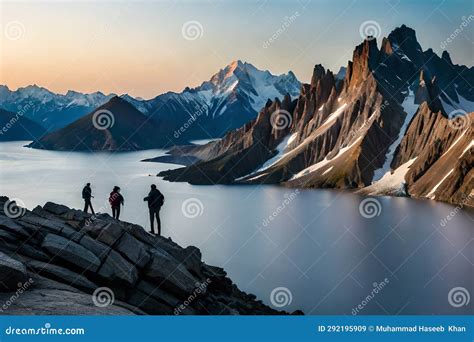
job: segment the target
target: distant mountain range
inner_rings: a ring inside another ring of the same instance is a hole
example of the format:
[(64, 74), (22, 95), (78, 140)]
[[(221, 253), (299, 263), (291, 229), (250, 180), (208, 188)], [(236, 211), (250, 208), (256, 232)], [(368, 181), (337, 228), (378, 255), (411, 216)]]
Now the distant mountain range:
[(473, 137), (474, 105), (474, 68), (454, 64), (446, 50), (440, 57), (430, 49), (423, 51), (416, 38), (415, 31), (403, 25), (383, 38), (379, 50), (375, 37), (369, 37), (355, 49), (342, 80), (319, 64), (314, 68), (311, 83), (302, 85), (299, 97), (293, 101), (289, 95), (282, 100), (268, 101), (255, 119), (236, 130), (228, 133), (223, 139), (203, 146), (189, 146), (171, 150), (171, 156), (200, 160), (190, 166), (159, 173), (169, 181), (185, 181), (195, 184), (238, 183), (243, 184), (279, 183), (287, 186), (354, 189), (367, 194), (410, 196), (440, 200), (474, 206)]
[[(167, 92), (148, 101), (122, 94), (121, 98), (129, 102), (143, 114), (150, 118), (149, 122), (157, 129), (153, 135), (158, 140), (154, 147), (164, 147), (186, 142), (193, 139), (205, 139), (221, 137), (230, 130), (234, 129), (255, 118), (258, 112), (268, 99), (282, 98), (286, 93), (295, 96), (299, 93), (300, 83), (292, 72), (277, 77), (268, 71), (261, 71), (250, 64), (239, 61), (234, 61), (196, 88), (187, 88), (181, 93)], [(0, 107), (15, 113), (21, 108), (27, 108), (24, 115), (53, 134), (42, 139), (49, 144), (39, 143), (31, 145), (35, 147), (60, 146), (64, 148), (69, 144), (61, 140), (64, 132), (60, 130), (72, 123), (80, 123), (84, 115), (91, 114), (115, 96), (115, 94), (105, 95), (101, 93), (86, 94), (70, 91), (65, 95), (55, 94), (46, 89), (34, 85), (12, 91), (5, 86), (0, 86)], [(76, 128), (84, 126), (79, 124), (74, 130), (81, 137), (87, 132), (80, 133)], [(67, 131), (72, 130), (68, 126)]]
[(4, 85), (0, 85), (0, 108), (15, 113), (22, 111), (25, 116), (40, 125), (46, 130), (50, 132), (63, 127), (87, 114), (103, 104), (115, 95), (105, 95), (100, 92), (89, 94), (84, 94), (73, 91), (68, 91), (65, 95), (53, 93), (45, 88), (34, 85), (27, 86), (13, 91)]

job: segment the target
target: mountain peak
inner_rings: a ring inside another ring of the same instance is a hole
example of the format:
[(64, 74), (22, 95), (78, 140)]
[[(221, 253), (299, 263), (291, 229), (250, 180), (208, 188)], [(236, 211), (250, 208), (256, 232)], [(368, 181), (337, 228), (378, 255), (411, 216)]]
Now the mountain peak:
[(393, 29), (389, 35), (389, 38), (392, 37), (397, 39), (399, 43), (402, 43), (404, 39), (411, 38), (415, 38), (416, 41), (416, 34), (415, 30), (409, 27), (404, 24), (403, 23), (400, 27), (396, 27), (394, 30)]
[(447, 52), (449, 51), (444, 50), (442, 53), (442, 54), (441, 58), (447, 62), (447, 63), (451, 65), (453, 64), (449, 53)]
[(108, 104), (111, 105), (122, 105), (131, 106), (134, 108), (132, 104), (131, 104), (125, 99), (116, 95), (114, 95), (104, 106)]
[(311, 81), (311, 85), (315, 86), (319, 80), (323, 78), (324, 75), (325, 77), (326, 72), (325, 68), (320, 64), (316, 64), (313, 70), (313, 73)]
[(392, 50), (402, 59), (413, 62), (417, 67), (421, 67), (423, 63), (422, 49), (417, 39), (415, 30), (405, 25), (396, 28), (389, 34), (387, 38), (390, 43)]

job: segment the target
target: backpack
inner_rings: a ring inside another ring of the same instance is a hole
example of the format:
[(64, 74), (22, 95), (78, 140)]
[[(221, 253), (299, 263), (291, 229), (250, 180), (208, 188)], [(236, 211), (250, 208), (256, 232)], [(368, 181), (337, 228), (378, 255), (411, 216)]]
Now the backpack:
[(119, 207), (122, 202), (121, 195), (117, 192), (111, 192), (109, 198), (109, 202), (112, 207)]
[(163, 206), (164, 202), (164, 195), (160, 192), (158, 195), (158, 197), (156, 201), (157, 203), (160, 207)]
[(91, 198), (91, 193), (87, 187), (84, 187), (82, 191), (82, 197), (83, 199), (87, 199)]

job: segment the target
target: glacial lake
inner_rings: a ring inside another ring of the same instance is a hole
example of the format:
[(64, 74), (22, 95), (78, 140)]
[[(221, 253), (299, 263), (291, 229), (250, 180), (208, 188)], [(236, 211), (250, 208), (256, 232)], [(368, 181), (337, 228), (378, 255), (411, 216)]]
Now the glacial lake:
[[(139, 160), (165, 154), (162, 150), (110, 154), (104, 153), (56, 152), (24, 148), (25, 142), (0, 143), (0, 193), (20, 200), (29, 208), (51, 201), (82, 209), (81, 189), (86, 182), (92, 182), (95, 211), (109, 212), (108, 195), (114, 185), (121, 187), (126, 202), (120, 219), (149, 227), (147, 208), (143, 199), (154, 182), (165, 195), (165, 204), (162, 210), (162, 234), (183, 246), (192, 245), (199, 247), (206, 262), (224, 268), (242, 290), (252, 293), (269, 305), (287, 304), (281, 308), (289, 311), (300, 309), (307, 314), (403, 314), (472, 314), (474, 297), (474, 211), (442, 203), (402, 198), (377, 197), (376, 216), (365, 218), (358, 209), (364, 197), (344, 192), (329, 190), (296, 190), (273, 186), (194, 186), (184, 183), (169, 183), (155, 176), (159, 171), (175, 167), (168, 164), (146, 163)], [(447, 297), (451, 290), (458, 287), (466, 289), (471, 297), (470, 304), (459, 306)]]

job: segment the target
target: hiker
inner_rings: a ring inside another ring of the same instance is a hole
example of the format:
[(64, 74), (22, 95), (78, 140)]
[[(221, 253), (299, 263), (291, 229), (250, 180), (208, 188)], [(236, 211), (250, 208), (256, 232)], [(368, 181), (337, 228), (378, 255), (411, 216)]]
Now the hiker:
[(147, 197), (143, 200), (148, 202), (149, 213), (151, 229), (151, 233), (155, 235), (154, 228), (154, 220), (156, 216), (157, 223), (157, 235), (160, 236), (161, 234), (161, 223), (159, 213), (161, 208), (164, 203), (164, 197), (162, 193), (158, 190), (155, 184), (151, 184), (151, 189)]
[(116, 186), (114, 186), (113, 190), (110, 194), (109, 199), (110, 206), (111, 204), (113, 218), (117, 219), (118, 221), (120, 214), (120, 206), (125, 204), (124, 203), (124, 199), (122, 195), (120, 193), (120, 187)]
[(88, 182), (84, 188), (83, 187), (82, 194), (82, 198), (83, 198), (85, 203), (83, 212), (88, 213), (88, 209), (90, 208), (93, 215), (95, 215), (94, 209), (93, 209), (91, 201), (91, 198), (94, 198), (94, 196), (92, 196), (91, 184), (89, 183)]

